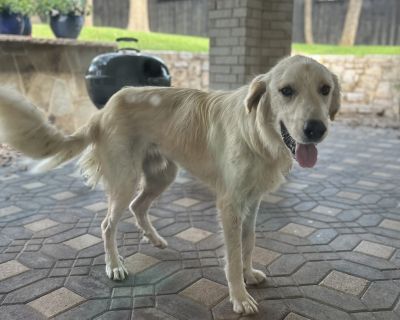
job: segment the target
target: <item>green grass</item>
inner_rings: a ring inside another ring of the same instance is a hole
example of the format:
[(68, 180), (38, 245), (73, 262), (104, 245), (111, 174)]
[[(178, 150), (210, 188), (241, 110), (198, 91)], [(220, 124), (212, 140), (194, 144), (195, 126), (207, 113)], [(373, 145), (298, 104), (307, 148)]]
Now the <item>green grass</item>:
[[(139, 42), (137, 46), (140, 50), (169, 50), (176, 51), (199, 52), (208, 52), (209, 48), (209, 43), (208, 38), (158, 33), (150, 32), (134, 32), (123, 29), (107, 27), (84, 27), (78, 39), (86, 41), (115, 42), (115, 39), (119, 37), (134, 37), (139, 39)], [(33, 29), (32, 36), (36, 38), (55, 38), (49, 26), (44, 24), (34, 24)], [(133, 46), (136, 44), (123, 43), (124, 46)]]
[(355, 55), (359, 56), (366, 55), (400, 55), (400, 46), (370, 46), (366, 45), (348, 46), (339, 46), (331, 45), (315, 44), (311, 45), (295, 43), (292, 46), (292, 51), (296, 53), (324, 55), (332, 54), (333, 55)]
[[(91, 41), (110, 42), (114, 42), (117, 37), (135, 37), (139, 39), (139, 43), (138, 48), (142, 50), (169, 50), (176, 51), (199, 52), (207, 53), (209, 50), (209, 38), (158, 33), (134, 32), (123, 29), (107, 27), (84, 27), (79, 37), (80, 40)], [(379, 55), (400, 54), (400, 46), (343, 46), (316, 44), (311, 45), (295, 43), (292, 47), (293, 52), (303, 54), (310, 54), (325, 55), (329, 54), (336, 55), (366, 55), (375, 54)], [(33, 24), (33, 37), (40, 38), (55, 38), (48, 25), (42, 24)]]

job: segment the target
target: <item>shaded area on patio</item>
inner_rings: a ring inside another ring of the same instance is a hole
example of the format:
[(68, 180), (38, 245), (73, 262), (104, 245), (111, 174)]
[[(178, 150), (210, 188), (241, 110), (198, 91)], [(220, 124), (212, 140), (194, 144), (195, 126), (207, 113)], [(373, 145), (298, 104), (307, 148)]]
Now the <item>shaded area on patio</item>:
[[(114, 283), (105, 276), (103, 245), (101, 239), (100, 224), (106, 212), (106, 200), (102, 190), (89, 191), (72, 164), (43, 175), (33, 176), (19, 169), (21, 160), (0, 170), (0, 319), (45, 319), (53, 316), (57, 319), (200, 319), (240, 319), (232, 311), (223, 270), (223, 241), (212, 194), (201, 184), (185, 172), (181, 172), (175, 183), (165, 192), (150, 211), (154, 225), (170, 244), (166, 250), (159, 250), (142, 241), (133, 217), (127, 212), (119, 226), (118, 242), (130, 273), (128, 280)], [(326, 142), (320, 145), (319, 163), (315, 169), (306, 170), (295, 167), (284, 186), (277, 192), (265, 197), (258, 216), (255, 266), (268, 274), (267, 282), (249, 290), (259, 303), (260, 314), (250, 319), (315, 319), (398, 319), (400, 315), (400, 132), (388, 129), (354, 128), (336, 124)]]

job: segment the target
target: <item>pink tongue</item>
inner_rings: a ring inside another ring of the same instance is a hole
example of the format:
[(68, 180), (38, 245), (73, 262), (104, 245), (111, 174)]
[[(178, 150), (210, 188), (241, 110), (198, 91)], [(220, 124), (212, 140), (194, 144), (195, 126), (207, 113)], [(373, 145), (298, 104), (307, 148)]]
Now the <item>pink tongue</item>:
[(317, 156), (318, 152), (316, 146), (313, 144), (301, 144), (297, 143), (295, 152), (296, 158), (301, 167), (305, 168), (309, 168), (314, 167), (317, 161)]

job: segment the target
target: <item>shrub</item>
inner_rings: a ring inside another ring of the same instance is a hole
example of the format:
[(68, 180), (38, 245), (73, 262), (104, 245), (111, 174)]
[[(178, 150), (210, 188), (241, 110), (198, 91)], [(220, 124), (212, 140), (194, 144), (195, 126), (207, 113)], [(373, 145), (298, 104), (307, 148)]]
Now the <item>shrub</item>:
[(27, 15), (33, 14), (36, 10), (37, 6), (37, 1), (35, 0), (0, 0), (0, 11), (8, 11), (12, 13), (18, 14)]
[(72, 14), (73, 15), (83, 15), (88, 14), (89, 10), (85, 0), (38, 0), (38, 12), (43, 14), (44, 13), (49, 13), (52, 15), (57, 15), (61, 14), (66, 15)]

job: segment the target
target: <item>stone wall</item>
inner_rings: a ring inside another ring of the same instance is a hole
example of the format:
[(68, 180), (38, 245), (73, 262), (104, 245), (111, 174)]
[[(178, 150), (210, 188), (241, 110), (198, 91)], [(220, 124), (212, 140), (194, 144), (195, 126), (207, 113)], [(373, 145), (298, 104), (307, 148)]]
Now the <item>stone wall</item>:
[[(45, 115), (60, 128), (67, 132), (72, 132), (86, 122), (97, 109), (92, 103), (87, 94), (84, 76), (92, 59), (99, 54), (115, 50), (115, 45), (107, 43), (86, 42), (71, 40), (53, 40), (35, 39), (23, 37), (0, 36), (0, 86), (14, 87), (44, 111)], [(189, 53), (163, 52), (149, 52), (164, 60), (170, 69), (173, 86), (207, 89), (208, 85), (208, 54), (197, 55)]]
[(84, 75), (92, 59), (98, 54), (114, 50), (114, 45), (70, 40), (53, 40), (35, 39), (18, 36), (0, 36), (0, 85), (14, 87), (44, 111), (45, 115), (59, 127), (69, 132), (85, 123), (96, 109), (89, 99), (86, 90)]
[(177, 87), (191, 88), (207, 90), (209, 85), (209, 59), (208, 54), (196, 54), (185, 52), (161, 51), (151, 52), (148, 53), (160, 57), (166, 64), (170, 71), (172, 79), (172, 86)]
[(338, 56), (322, 55), (313, 57), (338, 75), (341, 83), (343, 96), (342, 102), (343, 106), (342, 112), (366, 113), (384, 115), (390, 117), (394, 117), (400, 120), (400, 55), (393, 55), (347, 56)]

